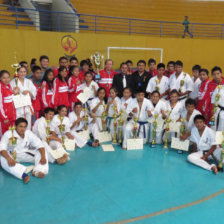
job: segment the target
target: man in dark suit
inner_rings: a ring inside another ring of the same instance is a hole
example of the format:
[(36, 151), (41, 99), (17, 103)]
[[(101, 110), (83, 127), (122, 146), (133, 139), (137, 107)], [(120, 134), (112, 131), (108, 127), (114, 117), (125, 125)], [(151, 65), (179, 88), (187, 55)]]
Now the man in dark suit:
[(127, 87), (131, 88), (132, 76), (133, 75), (127, 75), (128, 68), (126, 63), (122, 62), (124, 63), (121, 63), (120, 68), (121, 73), (118, 74), (114, 76), (113, 80), (113, 84), (112, 86), (116, 88), (118, 92), (118, 96), (121, 97), (123, 96), (123, 89)]
[(148, 83), (152, 76), (152, 75), (145, 71), (146, 63), (144, 60), (139, 60), (137, 64), (137, 71), (132, 74), (132, 90), (135, 95), (137, 89), (140, 88), (144, 90), (146, 93), (146, 90)]

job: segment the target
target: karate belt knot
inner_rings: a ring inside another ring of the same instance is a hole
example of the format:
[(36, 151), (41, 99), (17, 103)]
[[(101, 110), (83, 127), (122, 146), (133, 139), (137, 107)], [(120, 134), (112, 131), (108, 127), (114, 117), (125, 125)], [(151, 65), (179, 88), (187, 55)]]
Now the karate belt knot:
[(139, 126), (138, 128), (137, 137), (139, 137), (140, 132), (142, 126), (143, 128), (143, 134), (145, 139), (146, 137), (146, 133), (145, 124), (149, 123), (146, 121), (138, 121)]
[(219, 113), (218, 111), (217, 120), (216, 131), (217, 131), (219, 124), (220, 119), (220, 115), (221, 111), (224, 111), (224, 107), (223, 107), (219, 105), (218, 106), (220, 109)]
[(94, 100), (92, 99), (94, 98), (90, 98), (85, 102), (87, 103), (85, 103), (88, 110), (90, 111), (90, 107), (88, 103), (88, 101)]

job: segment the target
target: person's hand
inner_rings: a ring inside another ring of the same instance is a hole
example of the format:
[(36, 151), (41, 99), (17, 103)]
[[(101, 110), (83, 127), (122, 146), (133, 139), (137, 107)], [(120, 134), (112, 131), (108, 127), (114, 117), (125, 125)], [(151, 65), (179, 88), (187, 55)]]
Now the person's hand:
[(124, 105), (126, 109), (128, 105), (128, 104), (126, 102)]
[(166, 117), (166, 114), (164, 110), (163, 109), (161, 110), (162, 116), (162, 117)]
[(77, 85), (81, 83), (80, 80), (77, 80), (76, 83)]
[(3, 121), (4, 124), (8, 124), (9, 123), (9, 119), (7, 119)]
[(42, 83), (40, 88), (43, 89), (44, 89), (46, 85), (43, 83)]
[(94, 91), (95, 93), (96, 89), (95, 86), (92, 86), (92, 88)]
[(132, 111), (133, 113), (137, 113), (138, 111), (137, 107), (136, 109), (135, 107)]
[(207, 161), (207, 159), (206, 155), (205, 155), (201, 157), (202, 160)]
[(181, 119), (180, 117), (177, 121), (176, 119), (176, 122), (180, 122), (181, 120)]
[(68, 138), (72, 140), (74, 140), (74, 136), (70, 135)]
[(59, 138), (56, 140), (62, 144), (63, 143), (61, 138)]
[(151, 111), (149, 109), (147, 112), (149, 117), (153, 116), (152, 115)]
[(77, 124), (81, 124), (80, 123), (82, 120), (83, 119), (79, 116), (78, 118), (77, 116)]
[(113, 105), (116, 106), (117, 106), (117, 104), (115, 100), (113, 100)]
[(14, 94), (19, 94), (20, 90), (19, 87), (15, 87), (13, 90)]
[(10, 157), (7, 159), (7, 161), (9, 166), (12, 167), (16, 165), (16, 161)]
[(40, 164), (44, 165), (44, 163), (45, 165), (47, 161), (46, 160), (45, 156), (42, 156), (40, 160)]
[(24, 95), (26, 95), (30, 93), (28, 90), (26, 90), (21, 93)]
[(184, 133), (185, 134), (180, 135), (180, 140), (185, 141), (188, 137), (188, 135)]

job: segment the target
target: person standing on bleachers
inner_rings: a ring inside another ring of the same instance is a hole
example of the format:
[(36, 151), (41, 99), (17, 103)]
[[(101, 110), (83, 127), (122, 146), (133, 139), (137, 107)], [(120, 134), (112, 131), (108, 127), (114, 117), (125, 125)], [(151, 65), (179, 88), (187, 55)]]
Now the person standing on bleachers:
[(188, 33), (189, 34), (192, 39), (193, 37), (194, 36), (190, 33), (189, 29), (189, 25), (190, 23), (188, 19), (188, 16), (185, 16), (185, 19), (182, 24), (185, 26), (183, 38), (185, 38), (186, 33)]

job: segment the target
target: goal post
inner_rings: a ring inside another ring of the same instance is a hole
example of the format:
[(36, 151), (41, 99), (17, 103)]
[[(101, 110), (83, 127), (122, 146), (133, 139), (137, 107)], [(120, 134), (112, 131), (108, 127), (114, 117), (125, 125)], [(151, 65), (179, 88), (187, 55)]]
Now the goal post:
[(155, 51), (160, 52), (160, 63), (162, 63), (163, 59), (163, 48), (149, 48), (133, 47), (118, 47), (110, 46), (108, 47), (107, 48), (107, 59), (110, 59), (110, 54), (111, 50), (133, 50), (148, 51)]

